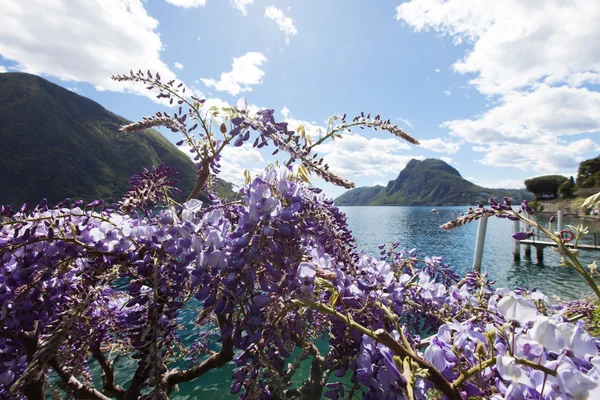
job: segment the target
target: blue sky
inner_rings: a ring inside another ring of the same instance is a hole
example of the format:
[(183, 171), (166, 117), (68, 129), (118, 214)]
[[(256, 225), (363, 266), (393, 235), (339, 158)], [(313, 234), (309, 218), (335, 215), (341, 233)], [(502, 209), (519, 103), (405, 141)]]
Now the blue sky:
[[(292, 126), (303, 124), (315, 132), (331, 114), (370, 112), (389, 118), (421, 141), (422, 146), (413, 146), (380, 132), (356, 131), (319, 150), (334, 171), (362, 186), (382, 185), (395, 178), (411, 158), (442, 158), (458, 169), (465, 178), (486, 187), (522, 187), (525, 178), (552, 173), (575, 175), (580, 161), (600, 154), (600, 2), (593, 0), (532, 2), (476, 0), (349, 1), (337, 0), (98, 0), (80, 1), (4, 0), (0, 28), (0, 71), (22, 71), (35, 73), (94, 100), (111, 111), (133, 120), (163, 109), (144, 88), (112, 82), (109, 76), (138, 68), (159, 71), (163, 77), (179, 78), (193, 91), (219, 104), (233, 104), (242, 96), (257, 107), (276, 109), (278, 118), (288, 120)], [(272, 158), (247, 146), (227, 152), (222, 178), (241, 183), (243, 168), (256, 172)], [(326, 193), (334, 198), (345, 190), (324, 184)], [(165, 134), (173, 142), (180, 140), (176, 135)]]

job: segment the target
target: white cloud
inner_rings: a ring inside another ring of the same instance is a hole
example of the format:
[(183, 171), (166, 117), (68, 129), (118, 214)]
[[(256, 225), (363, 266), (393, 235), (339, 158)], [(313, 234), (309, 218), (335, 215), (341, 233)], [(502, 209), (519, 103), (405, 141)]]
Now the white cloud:
[(345, 177), (370, 176), (382, 176), (386, 173), (398, 174), (412, 158), (423, 159), (425, 157), (416, 157), (397, 153), (412, 149), (409, 145), (395, 138), (384, 139), (376, 138), (367, 138), (355, 133), (345, 133), (342, 138), (316, 147), (315, 151), (320, 155), (324, 155), (324, 162), (328, 164), (333, 172)]
[(174, 63), (174, 68), (178, 70), (182, 70), (184, 67), (181, 63), (177, 62)]
[(525, 171), (532, 170), (544, 174), (556, 173), (570, 169), (575, 170), (583, 159), (581, 155), (587, 152), (600, 152), (600, 145), (588, 138), (568, 143), (560, 141), (555, 137), (549, 136), (544, 142), (523, 144), (515, 143), (501, 143), (495, 142), (488, 144), (473, 147), (473, 151), (485, 153), (480, 161), (482, 164), (495, 166), (514, 167)]
[(319, 126), (313, 121), (312, 123), (307, 121), (299, 120), (292, 118), (285, 118), (284, 121), (288, 123), (288, 130), (296, 131), (299, 126), (303, 126), (306, 134), (316, 140), (318, 140), (321, 136), (327, 132), (327, 129), (323, 126)]
[(206, 5), (206, 0), (165, 0), (166, 2), (171, 4), (175, 6), (187, 8), (197, 7)]
[(435, 68), (434, 72), (435, 71), (437, 73), (441, 72), (440, 71), (440, 69), (439, 68)]
[(443, 90), (443, 93), (448, 97), (450, 97), (452, 93), (451, 93), (450, 89), (447, 89)]
[(467, 39), (473, 46), (464, 59), (457, 61), (453, 67), (458, 73), (474, 73), (478, 75), (472, 82), (483, 94), (501, 94), (515, 89), (534, 85), (544, 80), (558, 81), (567, 79), (574, 74), (590, 74), (583, 80), (592, 79), (597, 80), (600, 72), (600, 26), (597, 22), (600, 18), (600, 3), (596, 0), (582, 0), (566, 2), (562, 0), (546, 0), (542, 2), (515, 0), (450, 0), (442, 2), (437, 0), (412, 0), (397, 7), (396, 18), (404, 21), (418, 31), (432, 29), (441, 34)]
[(571, 139), (575, 135), (600, 131), (600, 93), (583, 88), (553, 87), (543, 84), (532, 92), (512, 92), (504, 96), (501, 104), (472, 119), (454, 120), (441, 124), (449, 129), (451, 134), (474, 144), (473, 150), (483, 153), (482, 158), (478, 161), (486, 165), (518, 168), (525, 171), (532, 170), (541, 173), (556, 173), (570, 169), (576, 169), (586, 153), (600, 150), (599, 141), (588, 138), (582, 139)]
[(460, 142), (453, 142), (439, 138), (435, 138), (433, 139), (423, 139), (419, 140), (420, 145), (424, 148), (435, 152), (452, 154), (457, 152), (459, 150), (462, 143)]
[(261, 154), (257, 149), (253, 148), (251, 144), (246, 143), (239, 147), (228, 146), (223, 149), (221, 161), (220, 160), (221, 169), (220, 178), (235, 184), (240, 185), (244, 184), (243, 170), (248, 168), (253, 176), (260, 172), (264, 167), (265, 161)]
[(464, 57), (453, 64), (453, 71), (474, 76), (469, 83), (491, 100), (488, 110), (471, 118), (448, 121), (442, 124), (453, 135), (468, 143), (475, 144), (474, 150), (483, 154), (479, 162), (487, 165), (513, 167), (545, 173), (555, 173), (575, 168), (585, 153), (596, 151), (600, 146), (597, 138), (573, 139), (574, 135), (600, 132), (600, 93), (583, 85), (600, 83), (600, 25), (596, 23), (600, 18), (600, 2), (593, 0), (532, 2), (517, 0), (496, 1), (492, 0), (411, 0), (396, 7), (396, 18), (405, 22), (417, 31), (430, 30), (453, 38), (454, 44), (465, 44), (467, 49)]
[(410, 127), (412, 127), (412, 123), (408, 120), (400, 117), (396, 119), (401, 122)]
[[(239, 147), (228, 146), (223, 149), (219, 163), (221, 165), (220, 172), (218, 176), (222, 179), (237, 185), (243, 185), (245, 180), (243, 174), (243, 169), (249, 169), (253, 176), (259, 173), (265, 167), (265, 161), (261, 154), (257, 149), (253, 148), (251, 144), (246, 143)], [(191, 158), (194, 159), (194, 154), (190, 152), (191, 146), (181, 146), (178, 148)]]
[(155, 98), (143, 85), (115, 82), (110, 79), (111, 75), (127, 73), (130, 69), (157, 72), (165, 79), (171, 79), (176, 76), (160, 58), (163, 45), (157, 31), (158, 21), (147, 13), (142, 2), (138, 0), (127, 0), (107, 1), (101, 0), (79, 1), (56, 0), (50, 2), (42, 0), (4, 0), (2, 4), (2, 23), (0, 27), (0, 54), (5, 58), (16, 62), (16, 70), (39, 75), (53, 76), (65, 81), (91, 83), (97, 90), (127, 91)]
[(8, 72), (6, 67), (5, 67), (1, 65), (0, 66), (0, 73), (4, 73)]
[(290, 36), (295, 36), (298, 32), (291, 18), (284, 15), (283, 11), (273, 6), (269, 6), (265, 8), (265, 17), (266, 17), (276, 22), (282, 32), (283, 31), (285, 34), (286, 40), (286, 44), (289, 45)]
[(212, 87), (219, 91), (225, 91), (234, 96), (242, 92), (248, 92), (252, 90), (251, 85), (256, 85), (262, 83), (262, 79), (265, 75), (264, 71), (260, 68), (267, 59), (262, 53), (254, 52), (249, 52), (244, 55), (233, 60), (231, 71), (220, 74), (220, 80), (217, 81), (213, 79), (201, 78), (202, 82), (207, 86)]
[(232, 0), (234, 7), (238, 9), (244, 16), (247, 15), (247, 6), (254, 4), (254, 0)]
[(585, 88), (553, 87), (543, 84), (532, 92), (511, 92), (504, 96), (501, 104), (472, 119), (455, 120), (446, 122), (442, 126), (449, 128), (452, 134), (473, 143), (487, 143), (496, 141), (500, 142), (508, 140), (521, 143), (543, 143), (551, 136), (573, 135), (600, 130), (600, 93), (589, 90)]
[(306, 134), (314, 139), (318, 139), (321, 135), (327, 132), (326, 127), (317, 125), (315, 121), (310, 122), (296, 119), (291, 116), (291, 111), (285, 105), (280, 112), (284, 118), (283, 122), (288, 122), (288, 130), (296, 131), (299, 126), (303, 126)]
[(453, 164), (453, 159), (449, 157), (440, 157), (440, 159), (448, 164)]

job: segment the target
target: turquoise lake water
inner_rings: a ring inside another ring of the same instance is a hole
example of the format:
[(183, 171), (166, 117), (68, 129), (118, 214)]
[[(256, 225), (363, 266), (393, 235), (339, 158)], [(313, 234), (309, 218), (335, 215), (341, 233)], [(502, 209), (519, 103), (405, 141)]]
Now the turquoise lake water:
[[(456, 217), (467, 209), (463, 207), (436, 207), (437, 213), (431, 213), (431, 207), (340, 207), (348, 216), (348, 223), (361, 248), (373, 255), (378, 255), (377, 245), (386, 243), (399, 242), (400, 248), (417, 249), (418, 257), (433, 256), (442, 256), (460, 275), (472, 268), (477, 229), (477, 222), (449, 231), (445, 231), (439, 228), (441, 224)], [(482, 266), (482, 271), (489, 271), (491, 279), (496, 280), (496, 286), (513, 287), (537, 287), (548, 295), (555, 295), (568, 299), (580, 297), (590, 292), (576, 272), (560, 265), (560, 257), (548, 248), (544, 251), (544, 263), (538, 263), (533, 248), (531, 260), (527, 260), (522, 256), (521, 262), (514, 262), (512, 252), (512, 221), (502, 220), (493, 217), (488, 220)], [(193, 382), (180, 385), (178, 393), (173, 393), (172, 398), (181, 400), (194, 399), (235, 399), (239, 396), (229, 394), (230, 379), (234, 366), (230, 363), (221, 369), (211, 371)], [(117, 370), (117, 376), (129, 376), (135, 367), (133, 363), (120, 361)], [(600, 257), (600, 252), (582, 251), (581, 260), (589, 264)], [(600, 232), (600, 221), (579, 221), (589, 226), (591, 232)], [(308, 364), (305, 364), (297, 380), (304, 380), (308, 375)], [(577, 220), (565, 218), (565, 224), (577, 224)], [(182, 339), (184, 343), (195, 339), (190, 334)], [(186, 315), (182, 314), (182, 320), (186, 320)]]
[[(361, 248), (372, 254), (378, 254), (377, 246), (384, 243), (399, 242), (401, 248), (416, 249), (419, 256), (441, 256), (461, 275), (472, 269), (478, 224), (476, 222), (448, 231), (438, 228), (441, 224), (452, 219), (466, 211), (466, 207), (436, 207), (437, 213), (431, 213), (432, 207), (340, 207), (348, 216), (348, 223)], [(567, 299), (576, 298), (590, 292), (580, 276), (574, 270), (560, 266), (560, 256), (549, 248), (544, 249), (544, 258), (542, 263), (538, 263), (534, 247), (530, 260), (524, 258), (524, 246), (521, 247), (521, 262), (513, 262), (512, 245), (512, 221), (492, 217), (488, 219), (481, 271), (488, 271), (491, 279), (496, 281), (496, 287), (517, 287), (538, 288), (548, 295), (555, 295)], [(590, 233), (582, 242), (594, 244), (592, 232), (600, 232), (600, 220), (581, 220), (565, 217), (564, 226), (581, 223), (589, 227)], [(581, 251), (580, 258), (586, 264), (600, 259), (600, 251)], [(546, 224), (550, 215), (543, 214), (538, 218)]]

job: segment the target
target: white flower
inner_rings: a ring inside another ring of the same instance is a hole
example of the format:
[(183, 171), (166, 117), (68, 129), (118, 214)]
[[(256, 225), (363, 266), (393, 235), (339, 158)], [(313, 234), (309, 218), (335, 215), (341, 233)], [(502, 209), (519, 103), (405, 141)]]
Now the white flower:
[(518, 321), (522, 325), (529, 321), (535, 320), (538, 314), (537, 309), (527, 300), (522, 297), (514, 297), (509, 295), (501, 299), (498, 303), (498, 311), (508, 320)]

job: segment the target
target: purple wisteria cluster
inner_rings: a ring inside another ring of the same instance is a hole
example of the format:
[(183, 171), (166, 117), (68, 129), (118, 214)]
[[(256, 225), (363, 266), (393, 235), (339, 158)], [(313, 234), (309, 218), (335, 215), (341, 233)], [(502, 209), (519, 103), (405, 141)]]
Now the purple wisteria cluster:
[[(175, 172), (164, 164), (131, 178), (131, 188), (114, 208), (97, 201), (87, 204), (67, 200), (51, 208), (45, 201), (32, 208), (24, 204), (17, 212), (4, 205), (0, 210), (0, 397), (39, 399), (52, 392), (86, 399), (167, 399), (180, 384), (198, 379), (210, 370), (234, 362), (230, 391), (245, 399), (321, 398), (408, 399), (526, 398), (561, 399), (594, 398), (600, 391), (600, 359), (597, 340), (584, 331), (584, 321), (572, 322), (573, 309), (562, 304), (552, 305), (542, 293), (494, 289), (486, 274), (473, 271), (460, 278), (441, 257), (421, 257), (413, 250), (400, 250), (398, 243), (382, 247), (379, 259), (358, 250), (343, 213), (317, 189), (305, 183), (311, 172), (344, 187), (351, 184), (334, 174), (312, 150), (322, 142), (356, 126), (383, 129), (409, 141), (417, 142), (379, 116), (361, 115), (347, 121), (345, 116), (333, 118), (328, 131), (318, 142), (274, 119), (272, 110), (251, 111), (244, 101), (219, 111), (203, 109), (205, 101), (184, 96), (184, 87), (173, 82), (162, 83), (158, 75), (135, 73), (116, 79), (145, 82), (181, 109), (172, 116), (163, 113), (127, 127), (126, 132), (162, 124), (180, 133), (197, 157), (198, 183), (182, 206), (172, 201)], [(279, 166), (271, 166), (239, 188), (235, 200), (219, 199), (211, 190), (224, 146), (238, 146), (253, 140), (256, 147), (272, 145), (290, 157)], [(501, 204), (490, 202), (492, 208), (477, 207), (466, 219), (513, 212), (508, 198)], [(125, 377), (115, 374), (124, 358), (136, 361)], [(300, 381), (300, 368), (308, 360), (310, 375)], [(200, 191), (209, 191), (208, 205), (195, 198)], [(93, 360), (102, 373), (96, 378), (90, 366)]]

